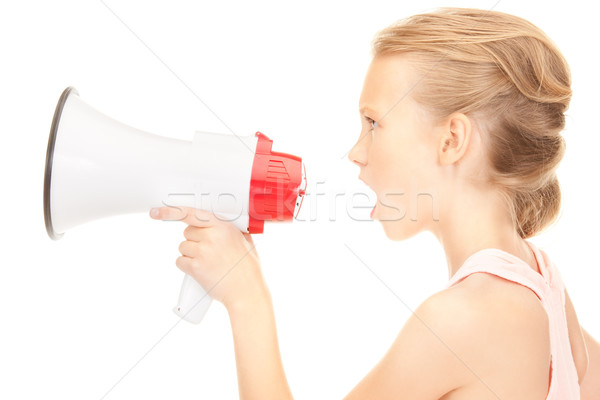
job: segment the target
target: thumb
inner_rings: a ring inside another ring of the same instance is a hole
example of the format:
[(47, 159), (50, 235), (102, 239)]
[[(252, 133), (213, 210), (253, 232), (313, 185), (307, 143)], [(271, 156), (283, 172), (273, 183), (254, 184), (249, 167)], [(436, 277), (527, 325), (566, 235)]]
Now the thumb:
[(247, 242), (246, 245), (247, 249), (251, 251), (249, 252), (254, 255), (258, 260), (258, 254), (256, 250), (256, 246), (251, 235), (251, 234), (244, 232), (242, 233)]
[(253, 241), (253, 239), (250, 233), (244, 232), (243, 233), (244, 238), (249, 242), (249, 244), (253, 247), (255, 247), (255, 245)]

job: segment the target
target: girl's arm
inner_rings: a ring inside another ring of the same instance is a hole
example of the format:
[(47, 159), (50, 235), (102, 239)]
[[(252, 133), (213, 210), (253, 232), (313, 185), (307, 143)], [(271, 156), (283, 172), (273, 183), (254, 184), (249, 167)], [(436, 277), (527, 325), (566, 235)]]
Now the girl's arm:
[(470, 383), (476, 378), (471, 371), (481, 371), (482, 367), (477, 350), (481, 347), (481, 339), (490, 333), (479, 326), (481, 320), (490, 320), (482, 314), (483, 307), (473, 306), (473, 302), (466, 302), (464, 296), (455, 296), (454, 292), (442, 291), (425, 300), (410, 316), (387, 352), (377, 364), (347, 396), (344, 400), (363, 400), (367, 399), (390, 400), (406, 399), (415, 400), (431, 400), (438, 399), (457, 388)]
[[(206, 288), (212, 298), (224, 304), (229, 314), (233, 333), (240, 399), (245, 400), (288, 400), (292, 398), (282, 364), (277, 338), (274, 314), (269, 292), (263, 278), (258, 258), (250, 235), (242, 233), (231, 224), (223, 222), (209, 212), (187, 208), (164, 207), (150, 211), (153, 219), (182, 221), (188, 225), (184, 232), (186, 240), (178, 247), (182, 256), (177, 258), (176, 265)], [(465, 344), (462, 328), (469, 330), (473, 320), (481, 320), (480, 315), (474, 316), (465, 310), (464, 304), (454, 302), (449, 298), (437, 296), (423, 304), (405, 326), (387, 355), (347, 398), (352, 399), (396, 399), (427, 400), (437, 399), (465, 379), (465, 369), (453, 352), (457, 351), (472, 364), (461, 345)], [(456, 331), (455, 326), (460, 326), (462, 330)]]
[[(462, 391), (468, 399), (477, 397), (508, 399), (517, 397), (521, 389), (527, 386), (530, 375), (525, 376), (522, 371), (533, 365), (530, 361), (543, 356), (546, 352), (539, 339), (547, 330), (547, 315), (536, 296), (529, 289), (516, 285), (507, 284), (498, 279), (488, 277), (483, 274), (476, 274), (464, 282), (435, 294), (423, 302), (409, 318), (389, 350), (372, 370), (345, 399), (352, 400), (376, 399), (381, 400), (430, 400), (444, 398), (450, 393)], [(531, 356), (524, 361), (521, 355), (531, 353), (532, 347), (540, 351), (540, 356)], [(505, 384), (507, 379), (514, 379), (514, 387)]]
[(600, 399), (600, 345), (583, 327), (582, 330), (588, 354), (588, 367), (580, 386), (581, 392), (581, 400), (595, 400)]
[[(426, 300), (409, 319), (386, 355), (348, 396), (348, 400), (387, 399), (434, 400), (455, 389), (479, 380), (509, 352), (526, 348), (532, 343), (525, 341), (529, 336), (537, 340), (541, 334), (531, 329), (536, 325), (520, 301), (509, 307), (511, 295), (500, 298), (482, 293), (471, 293), (457, 287), (439, 293)], [(228, 311), (233, 333), (240, 396), (241, 400), (288, 400), (292, 398), (283, 367), (279, 350), (273, 309), (268, 289), (263, 279), (259, 261), (250, 235), (242, 233), (231, 224), (223, 222), (208, 212), (186, 208), (164, 207), (150, 212), (154, 219), (181, 221), (189, 225), (184, 232), (185, 240), (180, 246), (181, 257), (177, 258), (176, 265), (206, 288), (212, 298), (223, 303)], [(512, 397), (506, 388), (495, 387), (494, 392), (505, 398)], [(514, 336), (514, 332), (522, 332), (517, 343), (505, 339)]]
[(163, 207), (151, 210), (150, 214), (153, 219), (182, 221), (188, 225), (184, 232), (186, 240), (180, 244), (179, 250), (182, 256), (177, 259), (176, 264), (180, 269), (200, 283), (207, 291), (213, 299), (223, 303), (228, 311), (233, 333), (240, 399), (245, 400), (287, 400), (292, 398), (282, 364), (279, 350), (273, 309), (269, 292), (263, 278), (258, 258), (251, 236), (242, 233), (230, 223), (226, 223), (208, 212), (189, 208)]
[(279, 349), (274, 314), (270, 296), (266, 290), (261, 294), (257, 295), (254, 300), (235, 306), (228, 307), (228, 311), (233, 334), (237, 371), (240, 400), (288, 400), (293, 398), (284, 372)]

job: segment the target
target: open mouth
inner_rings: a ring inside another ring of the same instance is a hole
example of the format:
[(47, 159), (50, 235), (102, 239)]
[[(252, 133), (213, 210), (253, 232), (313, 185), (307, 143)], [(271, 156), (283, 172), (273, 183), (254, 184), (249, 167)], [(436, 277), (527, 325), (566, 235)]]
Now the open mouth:
[(369, 184), (359, 176), (359, 180), (363, 182), (367, 188), (373, 192), (373, 196), (369, 195), (369, 198), (374, 197), (375, 197), (375, 201), (373, 207), (370, 212), (370, 217), (372, 220), (377, 206), (378, 201), (378, 197), (376, 196), (375, 191), (371, 188)]

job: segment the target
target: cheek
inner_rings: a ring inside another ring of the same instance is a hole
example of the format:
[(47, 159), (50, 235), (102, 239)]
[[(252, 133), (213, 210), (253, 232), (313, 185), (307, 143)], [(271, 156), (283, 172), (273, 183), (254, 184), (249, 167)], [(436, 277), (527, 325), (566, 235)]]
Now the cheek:
[(394, 190), (401, 186), (411, 168), (412, 158), (410, 151), (407, 151), (406, 145), (397, 141), (374, 140), (371, 149), (369, 157), (369, 166), (371, 170), (372, 180), (379, 190)]

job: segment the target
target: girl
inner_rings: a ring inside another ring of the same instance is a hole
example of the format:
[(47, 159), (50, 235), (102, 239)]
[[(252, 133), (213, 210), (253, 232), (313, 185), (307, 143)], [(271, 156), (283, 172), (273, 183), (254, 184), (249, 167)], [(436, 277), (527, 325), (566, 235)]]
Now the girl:
[[(346, 399), (562, 399), (600, 399), (600, 346), (579, 326), (576, 314), (556, 268), (547, 254), (527, 240), (555, 221), (562, 201), (556, 171), (566, 149), (561, 133), (571, 95), (569, 66), (555, 45), (540, 29), (520, 18), (498, 12), (469, 9), (441, 9), (435, 12), (410, 17), (379, 32), (373, 43), (374, 56), (367, 73), (359, 103), (363, 124), (361, 133), (348, 158), (360, 168), (360, 177), (379, 197), (371, 217), (380, 221), (389, 239), (403, 241), (426, 229), (436, 235), (446, 254), (450, 279), (446, 289), (428, 298), (408, 320), (387, 353)], [(150, 211), (154, 219), (180, 219), (188, 224), (176, 265), (210, 291), (211, 296), (224, 304), (231, 318), (241, 399), (291, 399), (279, 352), (271, 300), (251, 237), (208, 213), (189, 209), (161, 208)], [(418, 218), (404, 219), (405, 201), (416, 190), (430, 195), (437, 207), (419, 207)], [(408, 196), (392, 196), (402, 190)]]

